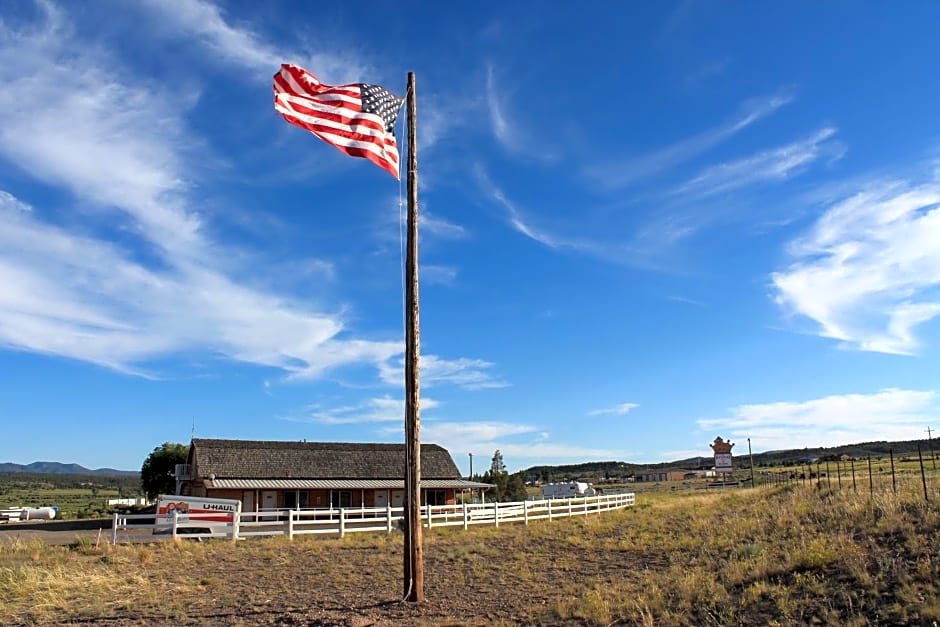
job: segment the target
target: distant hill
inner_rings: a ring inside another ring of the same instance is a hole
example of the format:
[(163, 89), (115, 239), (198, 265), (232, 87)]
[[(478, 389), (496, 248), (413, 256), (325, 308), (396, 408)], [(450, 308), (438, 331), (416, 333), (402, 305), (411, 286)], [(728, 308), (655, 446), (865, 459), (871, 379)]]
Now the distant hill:
[[(764, 467), (821, 461), (834, 461), (844, 455), (858, 459), (887, 457), (892, 450), (895, 457), (916, 456), (919, 445), (925, 461), (931, 454), (931, 443), (927, 439), (892, 442), (884, 441), (850, 444), (833, 447), (816, 447), (797, 449), (768, 451), (753, 454), (754, 467)], [(667, 468), (695, 469), (710, 468), (714, 463), (711, 455), (659, 463), (639, 464), (620, 461), (605, 461), (553, 466), (544, 465), (534, 466), (522, 471), (527, 478), (558, 481), (579, 478), (628, 477), (639, 471), (643, 471)], [(747, 451), (746, 443), (742, 451), (739, 444), (734, 450), (735, 466), (747, 465)], [(940, 441), (933, 444), (940, 454)]]
[(128, 471), (109, 468), (89, 469), (77, 464), (69, 464), (57, 462), (38, 461), (26, 465), (14, 463), (0, 463), (0, 473), (21, 473), (44, 474), (73, 474), (107, 476), (126, 476), (139, 475), (139, 471)]

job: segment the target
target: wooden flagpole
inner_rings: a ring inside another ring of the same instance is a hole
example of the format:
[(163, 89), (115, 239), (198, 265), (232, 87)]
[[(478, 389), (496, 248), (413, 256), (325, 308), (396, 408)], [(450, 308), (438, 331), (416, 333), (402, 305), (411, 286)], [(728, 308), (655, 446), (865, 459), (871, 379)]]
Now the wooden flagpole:
[(416, 143), (416, 101), (414, 72), (409, 72), (407, 86), (408, 166), (407, 175), (408, 210), (407, 223), (406, 284), (406, 340), (405, 363), (406, 449), (406, 481), (404, 575), (404, 594), (407, 601), (417, 603), (425, 602), (421, 508), (420, 493), (420, 445), (419, 322), (418, 239), (417, 166)]

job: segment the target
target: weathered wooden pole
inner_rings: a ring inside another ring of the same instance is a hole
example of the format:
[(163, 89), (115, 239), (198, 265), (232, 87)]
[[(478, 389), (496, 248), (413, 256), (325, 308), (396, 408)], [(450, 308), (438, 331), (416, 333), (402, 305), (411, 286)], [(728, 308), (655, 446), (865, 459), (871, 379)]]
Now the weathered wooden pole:
[(406, 489), (404, 571), (404, 597), (408, 602), (424, 603), (424, 579), (422, 529), (420, 489), (420, 413), (419, 356), (420, 352), (419, 321), (418, 242), (418, 226), (415, 74), (409, 71), (407, 86), (407, 112), (408, 146), (407, 190), (408, 196), (406, 272), (406, 340), (405, 363), (406, 449)]

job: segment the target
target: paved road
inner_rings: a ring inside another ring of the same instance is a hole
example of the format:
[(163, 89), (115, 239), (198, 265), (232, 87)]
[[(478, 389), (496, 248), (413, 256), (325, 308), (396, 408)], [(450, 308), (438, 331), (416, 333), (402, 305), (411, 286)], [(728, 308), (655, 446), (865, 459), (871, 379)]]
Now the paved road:
[[(93, 542), (110, 543), (112, 536), (112, 518), (71, 521), (33, 521), (0, 523), (0, 543), (6, 544), (39, 540), (48, 545), (67, 545), (75, 542), (78, 537), (88, 538)], [(136, 542), (157, 541), (167, 538), (159, 536), (154, 537), (149, 529), (132, 532), (122, 532), (118, 540), (123, 543), (132, 539)]]

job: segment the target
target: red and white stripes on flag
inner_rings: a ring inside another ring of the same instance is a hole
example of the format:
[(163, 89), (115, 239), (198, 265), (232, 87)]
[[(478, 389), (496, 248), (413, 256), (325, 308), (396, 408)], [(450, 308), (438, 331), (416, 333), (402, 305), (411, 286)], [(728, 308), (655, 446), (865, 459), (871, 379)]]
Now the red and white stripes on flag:
[(283, 64), (273, 79), (274, 107), (289, 123), (305, 129), (349, 155), (368, 159), (399, 179), (399, 157), (394, 130), (394, 125), (403, 100), (383, 87), (364, 84), (352, 84), (337, 86), (325, 85), (309, 72), (295, 65)]

